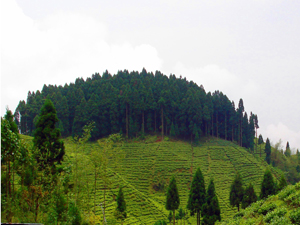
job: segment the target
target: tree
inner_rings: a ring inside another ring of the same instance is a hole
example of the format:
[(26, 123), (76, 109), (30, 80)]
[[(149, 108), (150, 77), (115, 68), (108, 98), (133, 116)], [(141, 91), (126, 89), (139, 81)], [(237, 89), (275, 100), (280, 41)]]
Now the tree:
[(271, 148), (269, 139), (267, 137), (265, 148), (266, 158), (265, 159), (268, 164), (270, 164), (271, 160)]
[[(258, 141), (258, 145), (260, 145), (264, 142), (262, 135), (260, 133)], [(260, 158), (261, 156), (261, 146), (260, 147)]]
[(198, 168), (195, 174), (192, 182), (190, 191), (189, 195), (187, 208), (190, 210), (191, 216), (193, 216), (196, 212), (197, 216), (197, 225), (201, 224), (200, 223), (200, 219), (202, 207), (205, 202), (205, 198), (206, 194), (205, 191), (205, 187), (204, 178), (200, 169), (201, 168)]
[(211, 179), (209, 184), (206, 196), (206, 201), (204, 205), (203, 206), (203, 224), (212, 225), (214, 225), (217, 220), (221, 221), (220, 208), (217, 196), (216, 194), (213, 180)]
[(291, 152), (289, 144), (289, 143), (288, 141), (286, 145), (286, 149), (284, 153), (284, 154), (286, 157), (290, 157), (291, 156)]
[(276, 193), (275, 185), (272, 174), (271, 174), (270, 170), (266, 170), (264, 176), (261, 186), (260, 200)]
[(176, 183), (176, 182), (174, 175), (171, 179), (167, 192), (166, 203), (166, 209), (172, 211), (173, 211), (173, 224), (175, 225), (175, 210), (178, 209), (180, 202), (179, 195)]
[(116, 201), (117, 201), (117, 203), (116, 214), (115, 214), (117, 219), (121, 220), (121, 224), (123, 224), (123, 222), (127, 216), (126, 209), (126, 203), (124, 197), (123, 190), (122, 192), (122, 187), (120, 187), (119, 190)]
[(255, 192), (252, 184), (250, 183), (248, 187), (246, 188), (243, 198), (242, 204), (242, 208), (244, 209), (250, 205), (252, 205), (250, 204), (257, 201), (257, 196)]
[(65, 149), (63, 141), (59, 139), (61, 135), (59, 129), (54, 126), (58, 121), (55, 108), (51, 100), (46, 99), (44, 104), (40, 112), (40, 115), (36, 125), (36, 129), (34, 135), (34, 140), (33, 138), (34, 145), (37, 150), (36, 154), (36, 158), (40, 169), (44, 169), (46, 166), (50, 166), (52, 170), (52, 174), (56, 172), (56, 168), (55, 163), (60, 164), (63, 159), (65, 153)]
[(287, 182), (283, 174), (282, 174), (279, 182), (278, 191), (279, 191), (283, 189), (287, 186)]
[(229, 198), (231, 207), (232, 206), (236, 206), (238, 209), (239, 212), (240, 203), (242, 203), (244, 191), (243, 187), (242, 178), (241, 178), (239, 173), (238, 173), (235, 178), (231, 186), (230, 192), (230, 196)]

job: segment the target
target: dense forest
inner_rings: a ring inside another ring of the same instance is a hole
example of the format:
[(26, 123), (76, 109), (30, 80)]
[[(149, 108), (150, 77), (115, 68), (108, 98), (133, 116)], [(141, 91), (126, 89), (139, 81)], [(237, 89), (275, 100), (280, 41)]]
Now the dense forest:
[(233, 141), (242, 146), (253, 150), (255, 131), (258, 127), (257, 115), (250, 113), (250, 117), (244, 110), (244, 104), (241, 98), (236, 109), (234, 102), (228, 99), (226, 95), (219, 91), (212, 93), (206, 92), (203, 86), (199, 86), (192, 81), (188, 81), (183, 77), (178, 78), (174, 75), (167, 76), (158, 71), (154, 74), (143, 69), (141, 73), (137, 72), (119, 71), (116, 75), (112, 75), (107, 71), (102, 74), (96, 73), (87, 79), (77, 78), (75, 82), (63, 86), (44, 85), (42, 91), (28, 92), (27, 101), (20, 101), (15, 113), (15, 120), (22, 134), (32, 135), (35, 129), (35, 123), (38, 119), (39, 110), (42, 106), (44, 99), (51, 99), (56, 109), (59, 120), (57, 125), (64, 137), (80, 135), (82, 131), (82, 127), (89, 122), (94, 121), (95, 127), (92, 132), (92, 141), (113, 133), (121, 133), (129, 137), (144, 136), (145, 133), (151, 133), (160, 132), (162, 136), (169, 135), (174, 137), (188, 139), (192, 141), (196, 140), (201, 136), (210, 135)]

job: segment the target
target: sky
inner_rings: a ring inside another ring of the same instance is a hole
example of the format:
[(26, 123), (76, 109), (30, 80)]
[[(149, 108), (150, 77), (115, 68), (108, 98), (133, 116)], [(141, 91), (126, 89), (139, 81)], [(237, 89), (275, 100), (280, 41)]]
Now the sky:
[(96, 72), (102, 73), (107, 69), (112, 75), (123, 69), (140, 71), (144, 68), (148, 71), (160, 71), (167, 75), (173, 74), (184, 77), (204, 87), (206, 92), (220, 90), (237, 104), (241, 97), (244, 102), (245, 112), (257, 114), (260, 128), (257, 132), (275, 144), (281, 139), (284, 150), (287, 140), (293, 150), (300, 149), (300, 27), (300, 1), (290, 0), (191, 0), (183, 1), (173, 0), (129, 1), (83, 0), (1, 0), (1, 116), (4, 116), (7, 106), (14, 112), (20, 100), (26, 100), (28, 91), (41, 90), (44, 84), (63, 85), (74, 81), (79, 77), (86, 79)]

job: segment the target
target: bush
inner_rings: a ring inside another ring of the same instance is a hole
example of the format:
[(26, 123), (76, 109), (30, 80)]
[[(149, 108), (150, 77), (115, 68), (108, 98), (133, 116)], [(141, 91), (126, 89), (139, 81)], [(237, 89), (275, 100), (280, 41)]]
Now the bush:
[(264, 218), (265, 222), (269, 223), (274, 219), (276, 218), (277, 221), (277, 217), (280, 218), (280, 217), (284, 217), (284, 216), (287, 212), (286, 208), (278, 208), (276, 209), (275, 210), (268, 213), (267, 214)]
[(289, 219), (290, 217), (290, 219), (293, 224), (297, 224), (300, 225), (300, 210), (298, 209), (294, 209), (290, 214)]
[(265, 215), (270, 212), (274, 210), (277, 206), (273, 203), (268, 203), (270, 204), (263, 205), (258, 211), (259, 214), (261, 214)]
[(163, 220), (159, 220), (155, 222), (154, 225), (167, 225), (167, 223)]

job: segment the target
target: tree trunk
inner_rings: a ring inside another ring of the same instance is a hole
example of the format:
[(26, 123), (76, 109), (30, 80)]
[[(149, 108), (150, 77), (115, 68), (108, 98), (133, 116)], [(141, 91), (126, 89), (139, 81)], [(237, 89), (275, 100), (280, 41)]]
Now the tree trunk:
[(234, 126), (232, 124), (232, 143), (234, 140)]
[(213, 129), (213, 115), (212, 113), (212, 118), (211, 131), (211, 135), (214, 136)]
[(142, 113), (142, 124), (143, 122), (142, 130), (143, 135), (144, 133), (144, 129), (145, 125), (144, 120), (144, 110)]
[(156, 109), (154, 112), (154, 117), (155, 127), (154, 131), (156, 134), (156, 126), (157, 128), (156, 123)]
[(164, 128), (163, 123), (164, 125), (163, 120), (163, 106), (161, 106), (161, 114), (162, 126), (161, 133), (162, 131), (161, 136), (162, 134), (162, 139), (163, 141), (164, 133)]
[(175, 225), (175, 210), (173, 210), (173, 225)]
[(217, 112), (216, 119), (216, 129), (217, 135), (216, 133), (217, 138), (219, 138), (218, 127), (219, 126), (218, 119), (218, 114)]
[(126, 103), (126, 137), (128, 138), (129, 129), (129, 125), (128, 112), (128, 103)]
[(94, 192), (94, 214), (96, 214), (96, 184), (97, 174), (97, 170), (95, 166), (95, 177)]
[(227, 115), (225, 111), (225, 140), (227, 140)]

